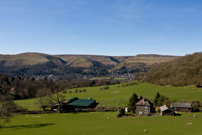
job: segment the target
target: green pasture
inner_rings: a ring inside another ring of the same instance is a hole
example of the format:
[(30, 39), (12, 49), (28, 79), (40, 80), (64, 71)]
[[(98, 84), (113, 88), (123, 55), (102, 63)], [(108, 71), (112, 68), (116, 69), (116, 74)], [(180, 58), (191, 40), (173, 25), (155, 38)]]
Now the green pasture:
[(113, 78), (113, 80), (125, 80), (127, 78)]
[[(152, 100), (153, 100), (155, 95), (157, 92), (170, 98), (171, 101), (175, 101), (182, 102), (180, 101), (186, 102), (184, 101), (189, 102), (193, 100), (198, 100), (202, 102), (202, 88), (188, 87), (169, 87), (152, 85), (147, 83), (140, 83), (140, 84), (133, 86), (128, 86), (122, 87), (122, 84), (112, 85), (110, 85), (108, 90), (100, 90), (100, 86), (98, 87), (78, 88), (77, 87), (78, 92), (80, 90), (86, 89), (86, 92), (81, 92), (75, 93), (75, 89), (67, 90), (66, 89), (67, 93), (64, 94), (66, 98), (67, 99), (71, 99), (69, 98), (76, 97), (86, 99), (90, 97), (91, 97), (101, 104), (98, 106), (107, 105), (117, 106), (117, 102), (119, 102), (119, 106), (123, 106), (127, 105), (130, 95), (135, 92), (140, 98), (141, 94), (143, 97), (147, 97), (147, 99)], [(36, 104), (33, 103), (38, 99), (30, 99), (28, 100), (19, 100), (15, 102), (28, 109), (33, 110), (39, 109)], [(69, 93), (70, 90), (73, 93)]]
[(99, 79), (97, 80), (102, 79), (100, 80), (105, 79), (110, 79), (112, 77), (94, 77), (91, 79)]
[[(9, 123), (0, 128), (0, 135), (61, 135), (68, 134), (77, 135), (135, 135), (133, 134), (142, 135), (146, 134), (155, 135), (201, 135), (202, 119), (202, 113), (185, 113), (180, 116), (168, 116), (138, 117), (134, 117), (116, 118), (117, 112), (90, 112), (88, 113), (75, 113), (77, 114), (70, 113), (66, 114), (64, 113), (60, 114), (54, 113), (55, 114), (21, 115), (15, 116), (11, 121), (11, 123)], [(145, 134), (144, 131), (146, 128), (147, 132)], [(192, 117), (196, 114), (196, 118)]]

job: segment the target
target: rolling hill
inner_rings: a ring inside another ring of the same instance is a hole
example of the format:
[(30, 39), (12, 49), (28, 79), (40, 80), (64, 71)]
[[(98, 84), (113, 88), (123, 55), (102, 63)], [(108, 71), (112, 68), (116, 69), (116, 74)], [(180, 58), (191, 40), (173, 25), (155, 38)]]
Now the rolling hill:
[(29, 75), (59, 74), (79, 73), (82, 74), (96, 74), (97, 70), (102, 70), (105, 75), (111, 72), (116, 72), (121, 74), (124, 73), (131, 73), (138, 72), (143, 68), (145, 72), (149, 68), (154, 65), (162, 62), (174, 60), (176, 56), (149, 55), (126, 56), (111, 56), (89, 55), (52, 55), (40, 53), (21, 53), (23, 54), (11, 55), (0, 55), (0, 72), (5, 73), (16, 74)]
[(169, 85), (176, 86), (193, 85), (197, 84), (202, 85), (202, 53), (195, 53), (193, 54), (178, 58), (172, 61), (161, 63), (152, 67), (148, 71), (146, 75), (147, 76), (145, 80), (150, 83), (156, 84), (159, 85)]

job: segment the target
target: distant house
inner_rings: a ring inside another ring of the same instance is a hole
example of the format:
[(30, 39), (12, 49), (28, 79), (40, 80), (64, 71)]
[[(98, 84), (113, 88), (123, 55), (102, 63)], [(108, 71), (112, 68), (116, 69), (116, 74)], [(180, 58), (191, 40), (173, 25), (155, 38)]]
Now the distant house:
[[(80, 99), (77, 97), (73, 97), (75, 98), (72, 98), (68, 100), (64, 100), (60, 102), (61, 108), (60, 108), (61, 110), (59, 111), (64, 112), (79, 111), (83, 111), (87, 109), (88, 108), (94, 108), (99, 104), (95, 102), (97, 101), (90, 98), (91, 99)], [(56, 103), (51, 106), (51, 110), (57, 109), (59, 104), (57, 103)]]
[(176, 112), (191, 112), (192, 108), (191, 103), (186, 103), (176, 102), (172, 102), (171, 104), (171, 108)]
[(143, 98), (143, 99), (136, 103), (136, 114), (147, 114), (155, 112), (154, 111), (153, 103), (145, 98)]
[(164, 106), (160, 106), (160, 110), (161, 110), (160, 114), (163, 116), (164, 115), (175, 115), (175, 114), (174, 110), (170, 107), (166, 105), (162, 105)]

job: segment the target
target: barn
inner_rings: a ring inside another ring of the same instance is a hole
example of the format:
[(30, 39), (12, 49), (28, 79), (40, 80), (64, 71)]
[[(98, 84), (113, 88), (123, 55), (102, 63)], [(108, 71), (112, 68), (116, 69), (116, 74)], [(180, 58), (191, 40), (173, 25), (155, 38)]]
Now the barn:
[[(79, 99), (78, 97), (74, 97), (68, 100), (64, 100), (60, 102), (61, 108), (60, 107), (60, 112), (70, 112), (74, 111), (72, 112), (77, 111), (85, 111), (90, 108), (94, 108), (99, 104), (96, 102), (97, 101), (90, 98), (88, 99)], [(51, 106), (51, 110), (58, 108), (58, 104), (56, 103)]]
[(176, 112), (191, 112), (192, 108), (191, 103), (187, 103), (177, 102), (172, 102), (171, 104), (171, 108)]

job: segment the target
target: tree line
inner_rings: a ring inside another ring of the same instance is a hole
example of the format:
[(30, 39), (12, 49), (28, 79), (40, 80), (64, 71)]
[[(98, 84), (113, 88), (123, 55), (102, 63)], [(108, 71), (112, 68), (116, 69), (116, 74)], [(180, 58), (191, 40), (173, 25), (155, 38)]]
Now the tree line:
[(57, 81), (53, 81), (49, 79), (45, 78), (43, 79), (37, 80), (33, 78), (17, 76), (15, 77), (11, 77), (7, 74), (4, 74), (0, 73), (0, 94), (3, 95), (8, 94), (13, 96), (15, 100), (20, 99), (26, 99), (33, 98), (37, 97), (37, 93), (40, 93), (40, 91), (44, 91), (46, 89), (50, 90), (50, 92), (54, 93), (57, 88), (57, 92), (60, 92), (68, 89), (77, 88), (87, 87), (98, 86), (115, 84), (121, 82), (114, 80), (97, 80), (77, 79), (67, 80)]

